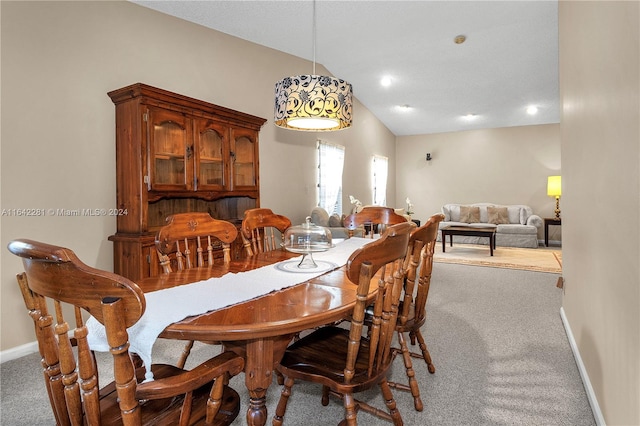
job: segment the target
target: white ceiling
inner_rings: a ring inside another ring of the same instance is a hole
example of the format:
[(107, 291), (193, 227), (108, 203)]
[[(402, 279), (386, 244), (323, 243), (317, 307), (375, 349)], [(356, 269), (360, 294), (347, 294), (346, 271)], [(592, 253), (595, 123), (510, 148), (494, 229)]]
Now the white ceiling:
[[(334, 75), (351, 83), (355, 96), (396, 135), (414, 135), (477, 129), (555, 123), (559, 123), (558, 52), (557, 1), (401, 1), (397, 0), (375, 1), (361, 0), (339, 1), (319, 0), (316, 4), (316, 39), (315, 60)], [(247, 40), (313, 61), (313, 4), (310, 0), (287, 1), (254, 1), (246, 0), (224, 1), (133, 1), (138, 4)], [(383, 76), (390, 76), (393, 83), (388, 87), (382, 87), (380, 81)], [(532, 116), (525, 112), (528, 105), (538, 106), (538, 113)], [(468, 38), (464, 44), (454, 44), (454, 38), (461, 34)], [(398, 106), (410, 106), (404, 112)], [(474, 113), (472, 119), (462, 117)]]

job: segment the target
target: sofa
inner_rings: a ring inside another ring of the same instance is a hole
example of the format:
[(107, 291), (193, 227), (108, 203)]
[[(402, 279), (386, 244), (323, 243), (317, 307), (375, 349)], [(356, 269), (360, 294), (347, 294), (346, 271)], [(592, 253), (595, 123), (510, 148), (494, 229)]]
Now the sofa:
[[(541, 217), (534, 214), (531, 208), (525, 205), (501, 205), (489, 203), (476, 203), (474, 204), (446, 204), (441, 208), (445, 218), (439, 225), (440, 229), (449, 226), (490, 227), (496, 227), (496, 245), (508, 247), (538, 248), (538, 230), (542, 227), (543, 221)], [(480, 244), (488, 244), (488, 238), (469, 236), (453, 236), (454, 243)], [(437, 239), (441, 241), (441, 232)]]

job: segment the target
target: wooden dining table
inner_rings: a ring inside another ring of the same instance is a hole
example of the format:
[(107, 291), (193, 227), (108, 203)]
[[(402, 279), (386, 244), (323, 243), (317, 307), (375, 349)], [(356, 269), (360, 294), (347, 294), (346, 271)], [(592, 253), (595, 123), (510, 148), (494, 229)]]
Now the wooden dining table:
[[(297, 333), (347, 318), (356, 303), (356, 286), (347, 279), (344, 266), (301, 283), (257, 298), (200, 315), (189, 317), (166, 327), (159, 337), (170, 339), (221, 342), (226, 350), (230, 350), (245, 358), (245, 384), (250, 397), (246, 417), (248, 425), (265, 425), (267, 420), (266, 393), (271, 384), (275, 364), (280, 361), (286, 348)], [(145, 293), (191, 283), (226, 274), (248, 271), (287, 260), (300, 255), (281, 250), (258, 254), (250, 258), (232, 261), (227, 265), (220, 264), (209, 267), (189, 269), (143, 279), (138, 284)], [(377, 280), (373, 279), (368, 296), (373, 300), (377, 287)]]

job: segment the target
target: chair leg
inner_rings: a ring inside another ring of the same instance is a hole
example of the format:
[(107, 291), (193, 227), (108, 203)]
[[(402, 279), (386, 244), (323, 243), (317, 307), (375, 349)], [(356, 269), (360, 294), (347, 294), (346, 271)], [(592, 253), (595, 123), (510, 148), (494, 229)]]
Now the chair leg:
[(412, 365), (411, 355), (408, 349), (404, 333), (398, 332), (398, 340), (400, 344), (404, 364), (409, 382), (409, 386), (408, 388), (404, 385), (391, 382), (388, 383), (389, 386), (397, 389), (410, 391), (414, 399), (414, 406), (416, 411), (423, 411), (423, 403), (421, 400), (419, 388)]
[(294, 383), (294, 379), (286, 376), (279, 401), (272, 422), (273, 426), (281, 426), (283, 422), (283, 418), (285, 413), (288, 400), (291, 394), (291, 389)]
[[(343, 394), (342, 397), (345, 410), (345, 415), (346, 425), (351, 426), (357, 426), (357, 415), (356, 402), (352, 394)], [(341, 422), (342, 425), (345, 422)]]
[(327, 406), (329, 403), (330, 388), (326, 386), (323, 386), (322, 391), (322, 397), (321, 402), (323, 406)]
[(394, 426), (403, 426), (403, 421), (400, 412), (397, 410), (396, 403), (388, 383), (385, 379), (380, 383), (380, 387), (382, 394), (383, 398), (391, 416)]
[(416, 356), (423, 359), (427, 365), (428, 370), (431, 374), (435, 374), (435, 366), (433, 365), (431, 357), (424, 339), (419, 329), (410, 333), (417, 338), (420, 348), (422, 352), (422, 356)]
[[(345, 411), (345, 416), (338, 426), (344, 426), (357, 425), (357, 412), (363, 411), (392, 423), (399, 425), (403, 425), (399, 412), (396, 408), (396, 403), (390, 389), (390, 384), (385, 379), (384, 383), (378, 385), (383, 389), (382, 394), (383, 398), (388, 409), (388, 412), (372, 405), (364, 401), (356, 399), (352, 394), (344, 394), (331, 390), (327, 387), (323, 385), (323, 405), (328, 405), (324, 403), (324, 397), (328, 401), (329, 395), (342, 400)], [(386, 386), (388, 393), (383, 392)]]

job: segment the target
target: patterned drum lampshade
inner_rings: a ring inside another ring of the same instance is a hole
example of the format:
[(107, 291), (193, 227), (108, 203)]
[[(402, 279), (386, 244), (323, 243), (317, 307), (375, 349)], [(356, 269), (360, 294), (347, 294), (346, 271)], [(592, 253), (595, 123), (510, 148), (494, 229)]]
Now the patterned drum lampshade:
[(328, 76), (312, 75), (298, 75), (284, 78), (275, 84), (275, 106), (274, 121), (277, 126), (290, 129), (309, 131), (331, 131), (344, 129), (351, 126), (352, 118), (352, 85), (345, 81)]

